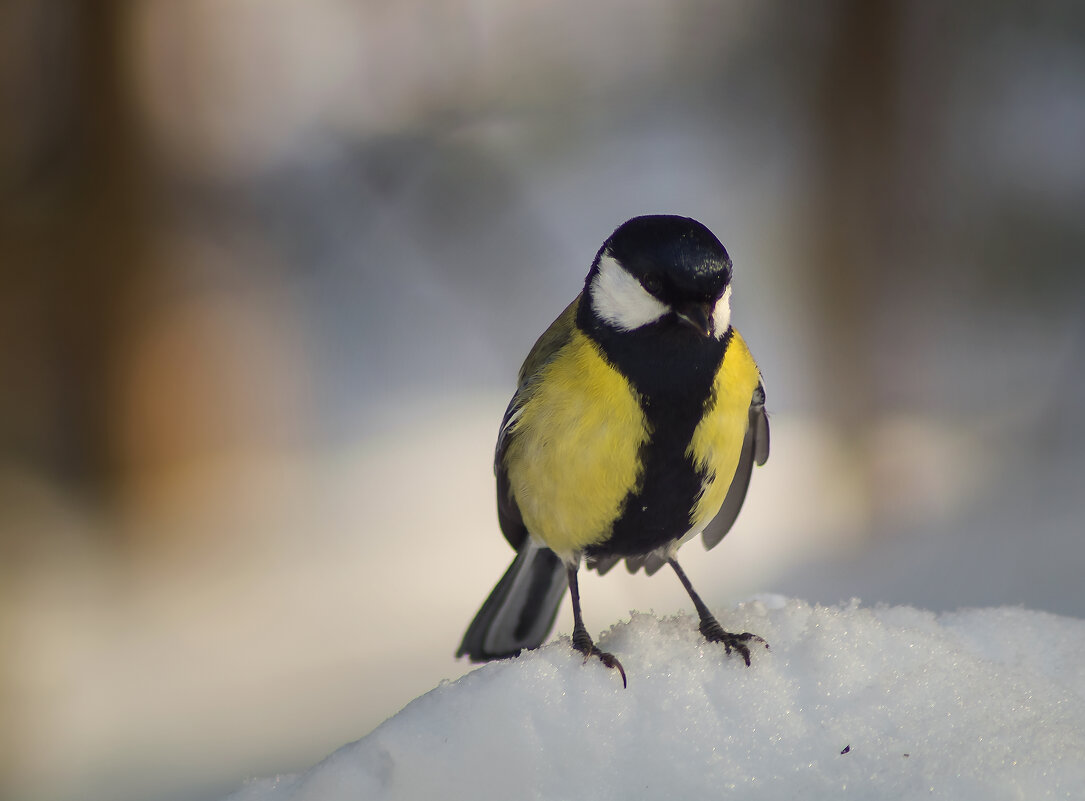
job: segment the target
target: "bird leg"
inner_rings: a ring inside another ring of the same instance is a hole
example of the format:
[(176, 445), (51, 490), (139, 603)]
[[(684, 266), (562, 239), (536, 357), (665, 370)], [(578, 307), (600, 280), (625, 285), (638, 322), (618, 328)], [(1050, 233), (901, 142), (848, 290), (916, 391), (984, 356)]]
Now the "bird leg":
[(699, 630), (709, 642), (718, 642), (724, 645), (726, 654), (730, 655), (733, 648), (741, 655), (746, 665), (750, 666), (751, 662), (748, 642), (754, 641), (764, 644), (767, 650), (769, 644), (760, 636), (747, 632), (740, 634), (736, 634), (725, 631), (708, 609), (693, 587), (688, 578), (676, 560), (672, 557), (667, 560), (676, 573), (692, 600), (700, 618)]
[(618, 659), (612, 654), (602, 651), (594, 644), (583, 623), (580, 604), (577, 575), (578, 566), (568, 566), (567, 571), (568, 582), (573, 607), (574, 621), (574, 628), (572, 636), (572, 644), (575, 650), (584, 655), (585, 662), (593, 656), (598, 657), (606, 667), (618, 670), (622, 677), (623, 687), (627, 687), (626, 675), (624, 669)]

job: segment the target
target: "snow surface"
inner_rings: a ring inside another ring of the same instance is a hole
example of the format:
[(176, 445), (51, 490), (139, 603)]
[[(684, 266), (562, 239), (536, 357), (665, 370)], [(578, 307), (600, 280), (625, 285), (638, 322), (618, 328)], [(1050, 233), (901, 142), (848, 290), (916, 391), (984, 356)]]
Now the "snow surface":
[(517, 659), (487, 665), (425, 694), (359, 741), (342, 748), (306, 773), (248, 782), (230, 801), (332, 801), (340, 799), (680, 798), (805, 799), (1085, 799), (1085, 621), (1017, 608), (985, 608), (939, 615), (909, 607), (817, 606), (767, 595), (719, 617), (726, 629), (759, 633), (769, 641), (772, 650), (754, 649), (752, 668), (701, 640), (691, 615), (663, 618), (637, 613), (602, 636), (599, 645), (621, 657), (630, 685), (623, 691), (619, 676), (593, 660), (585, 665), (565, 636)]

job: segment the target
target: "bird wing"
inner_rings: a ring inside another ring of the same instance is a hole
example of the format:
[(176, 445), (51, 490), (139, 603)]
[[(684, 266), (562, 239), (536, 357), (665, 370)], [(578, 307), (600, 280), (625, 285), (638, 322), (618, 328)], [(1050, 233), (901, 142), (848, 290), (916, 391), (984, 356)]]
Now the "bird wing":
[(719, 543), (735, 522), (744, 501), (750, 481), (753, 465), (761, 466), (766, 462), (769, 454), (769, 424), (765, 406), (765, 396), (763, 385), (759, 383), (753, 394), (749, 411), (749, 423), (744, 439), (738, 464), (729, 489), (719, 511), (704, 530), (702, 537), (706, 549), (710, 549)]
[(519, 509), (512, 495), (504, 456), (510, 441), (515, 435), (515, 423), (526, 402), (533, 394), (539, 374), (571, 339), (575, 324), (576, 310), (580, 299), (579, 295), (554, 321), (538, 339), (533, 346), (520, 369), (517, 389), (509, 403), (501, 423), (495, 451), (494, 469), (497, 481), (497, 500), (499, 524), (505, 537), (517, 551), (527, 538), (528, 534)]

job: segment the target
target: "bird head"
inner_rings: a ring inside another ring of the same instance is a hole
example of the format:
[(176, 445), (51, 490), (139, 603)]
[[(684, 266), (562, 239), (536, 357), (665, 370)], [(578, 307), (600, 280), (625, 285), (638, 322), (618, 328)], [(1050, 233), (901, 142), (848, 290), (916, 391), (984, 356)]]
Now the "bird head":
[(655, 325), (688, 328), (707, 338), (721, 339), (729, 329), (732, 263), (723, 245), (704, 225), (690, 218), (660, 215), (636, 217), (622, 224), (605, 242), (594, 260), (585, 284), (592, 314), (602, 325), (619, 332), (629, 332)]

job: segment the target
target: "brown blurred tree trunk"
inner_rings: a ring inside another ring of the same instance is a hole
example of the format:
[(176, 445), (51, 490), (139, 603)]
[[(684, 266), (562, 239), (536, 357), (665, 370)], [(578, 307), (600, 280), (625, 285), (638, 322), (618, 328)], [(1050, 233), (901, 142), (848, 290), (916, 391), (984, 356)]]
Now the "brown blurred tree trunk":
[(12, 54), (0, 61), (7, 102), (15, 116), (0, 140), (0, 242), (4, 289), (0, 310), (5, 319), (0, 330), (0, 365), (6, 374), (0, 426), (0, 446), (97, 499), (109, 499), (117, 479), (114, 400), (116, 374), (132, 283), (145, 259), (148, 172), (134, 118), (127, 65), (128, 0), (25, 0), (3, 12), (13, 24), (0, 42)]
[[(903, 9), (897, 0), (840, 0), (834, 7), (831, 40), (815, 95), (815, 171), (810, 212), (813, 295), (823, 358), (821, 405), (835, 424), (856, 464), (863, 465), (870, 425), (877, 405), (877, 343), (868, 333), (876, 330), (879, 298), (878, 278), (896, 267), (892, 250), (893, 219), (900, 188), (901, 155), (898, 140), (901, 77), (901, 28)], [(878, 503), (872, 486), (868, 486), (869, 513), (876, 517)]]

